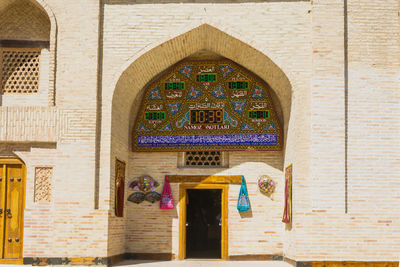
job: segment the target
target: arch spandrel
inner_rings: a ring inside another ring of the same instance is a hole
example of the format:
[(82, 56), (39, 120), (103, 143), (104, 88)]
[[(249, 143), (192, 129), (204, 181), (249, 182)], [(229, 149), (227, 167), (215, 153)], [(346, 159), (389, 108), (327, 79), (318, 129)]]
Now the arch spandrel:
[(176, 151), (201, 150), (282, 150), (282, 133), (280, 121), (270, 94), (270, 88), (266, 83), (242, 67), (227, 59), (192, 60), (188, 59), (182, 61), (168, 70), (145, 89), (133, 129), (132, 144), (133, 151)]
[(277, 99), (282, 110), (282, 128), (284, 137), (287, 130), (291, 104), (291, 85), (289, 80), (282, 70), (267, 56), (249, 45), (206, 23), (187, 32), (169, 40), (151, 49), (147, 50), (142, 55), (134, 57), (122, 73), (117, 79), (112, 101), (112, 136), (127, 144), (130, 143), (131, 132), (134, 124), (135, 116), (133, 111), (137, 109), (138, 102), (136, 98), (144, 93), (141, 90), (159, 74), (171, 66), (197, 52), (197, 51), (206, 50), (226, 58), (244, 67), (262, 79), (267, 82)]

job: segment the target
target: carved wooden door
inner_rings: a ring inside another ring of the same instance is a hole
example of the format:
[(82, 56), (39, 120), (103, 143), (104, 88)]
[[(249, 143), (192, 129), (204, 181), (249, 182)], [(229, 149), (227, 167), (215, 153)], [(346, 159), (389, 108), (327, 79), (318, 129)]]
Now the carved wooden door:
[(0, 255), (2, 259), (18, 259), (22, 258), (22, 233), (23, 221), (24, 199), (25, 170), (23, 164), (0, 164), (0, 218), (0, 244), (1, 242), (0, 250), (1, 254)]

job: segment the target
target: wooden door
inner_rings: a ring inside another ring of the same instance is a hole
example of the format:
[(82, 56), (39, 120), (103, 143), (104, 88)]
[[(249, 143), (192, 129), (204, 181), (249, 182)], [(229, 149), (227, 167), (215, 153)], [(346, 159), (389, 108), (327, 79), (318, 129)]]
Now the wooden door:
[(4, 258), (13, 259), (11, 258), (17, 259), (21, 257), (22, 251), (21, 241), (22, 241), (21, 231), (23, 211), (23, 171), (21, 165), (7, 165), (7, 172), (6, 199), (5, 203), (6, 207), (4, 213), (4, 231)]
[(23, 164), (0, 164), (1, 175), (0, 184), (0, 252), (1, 259), (22, 259), (22, 239), (23, 221), (24, 199), (25, 171)]
[(0, 164), (0, 257), (3, 258), (4, 230), (5, 217), (4, 214), (5, 206), (6, 194), (6, 190), (7, 170), (6, 165), (2, 164)]
[[(179, 212), (179, 254), (178, 259), (183, 260), (186, 258), (186, 217), (187, 189), (222, 189), (221, 202), (221, 259), (228, 260), (228, 188), (229, 188), (228, 184), (188, 184), (184, 183), (180, 185)], [(174, 176), (174, 179), (184, 177), (184, 176), (180, 176), (181, 177)], [(190, 176), (185, 176), (190, 181)], [(224, 179), (221, 175), (220, 179)]]

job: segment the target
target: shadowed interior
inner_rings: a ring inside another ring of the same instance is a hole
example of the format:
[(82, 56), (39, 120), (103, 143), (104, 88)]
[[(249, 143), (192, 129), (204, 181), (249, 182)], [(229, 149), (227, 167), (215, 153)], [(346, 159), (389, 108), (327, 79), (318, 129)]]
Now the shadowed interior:
[(187, 213), (186, 226), (187, 235), (186, 245), (187, 243), (186, 252), (187, 258), (221, 258), (221, 197), (222, 189), (187, 189)]

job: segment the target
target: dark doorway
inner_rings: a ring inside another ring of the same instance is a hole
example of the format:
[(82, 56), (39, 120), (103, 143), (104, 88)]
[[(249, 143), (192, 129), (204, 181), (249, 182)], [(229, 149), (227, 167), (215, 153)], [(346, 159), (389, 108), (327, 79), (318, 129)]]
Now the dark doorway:
[(187, 189), (187, 201), (186, 205), (187, 210), (186, 225), (186, 258), (221, 258), (221, 197), (222, 189)]

